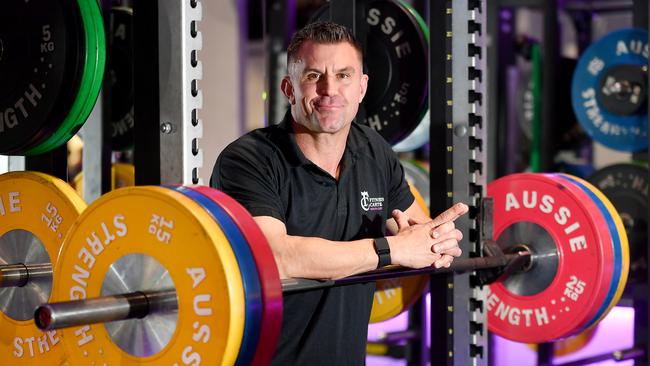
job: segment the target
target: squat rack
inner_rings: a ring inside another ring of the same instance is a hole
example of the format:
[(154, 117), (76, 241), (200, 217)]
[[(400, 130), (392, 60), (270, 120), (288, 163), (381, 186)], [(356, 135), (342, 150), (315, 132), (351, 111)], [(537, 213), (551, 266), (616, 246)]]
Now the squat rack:
[[(430, 53), (429, 102), (431, 123), (430, 150), (431, 182), (431, 210), (438, 212), (459, 201), (470, 203), (471, 214), (458, 221), (457, 226), (469, 240), (463, 241), (464, 256), (476, 256), (482, 252), (481, 242), (491, 236), (490, 226), (482, 223), (481, 206), (486, 177), (493, 175), (493, 167), (487, 164), (492, 153), (488, 136), (494, 136), (494, 128), (487, 121), (494, 121), (491, 101), (486, 95), (494, 95), (494, 83), (488, 83), (491, 73), (484, 72), (486, 61), (494, 52), (484, 42), (487, 27), (495, 27), (484, 19), (494, 20), (496, 1), (468, 0), (429, 1), (426, 15), (436, 22), (430, 22)], [(202, 46), (197, 24), (201, 17), (201, 0), (170, 1), (159, 0), (151, 2), (134, 2), (135, 90), (147, 90), (135, 97), (136, 140), (144, 142), (135, 146), (136, 184), (178, 184), (199, 183), (197, 169), (202, 165), (201, 152), (197, 142), (201, 134), (201, 122), (198, 116), (202, 103), (201, 91), (197, 84), (201, 77), (201, 66), (197, 52)], [(431, 278), (432, 314), (446, 314), (438, 318), (432, 318), (429, 326), (432, 345), (427, 354), (425, 342), (414, 342), (421, 352), (414, 354), (410, 364), (424, 364), (428, 358), (432, 364), (461, 365), (487, 365), (488, 358), (485, 295), (472, 273), (457, 275), (438, 275)], [(650, 306), (647, 301), (638, 307), (638, 316), (645, 322), (636, 339), (649, 350)], [(357, 1), (332, 0), (332, 9), (339, 9), (350, 20), (350, 6), (353, 10)], [(293, 0), (266, 0), (275, 3), (296, 5)], [(414, 310), (415, 317), (423, 315), (416, 310), (425, 308), (421, 302)], [(164, 109), (169, 105), (183, 106), (177, 110)], [(650, 355), (646, 354), (643, 365), (650, 364)], [(164, 55), (164, 51), (172, 49), (181, 51)], [(645, 8), (645, 25), (647, 25), (647, 2)], [(170, 89), (168, 82), (179, 86)]]

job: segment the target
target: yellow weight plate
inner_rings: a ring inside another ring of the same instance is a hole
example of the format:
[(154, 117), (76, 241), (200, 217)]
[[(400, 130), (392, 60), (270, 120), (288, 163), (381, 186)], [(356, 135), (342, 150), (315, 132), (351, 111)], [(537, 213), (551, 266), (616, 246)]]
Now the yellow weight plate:
[(411, 192), (415, 198), (415, 200), (420, 208), (424, 211), (427, 216), (430, 216), (430, 212), (428, 207), (422, 195), (417, 189), (414, 184), (409, 183), (409, 187)]
[(411, 277), (402, 277), (377, 281), (370, 318), (370, 323), (374, 323), (384, 321), (396, 316), (409, 309), (413, 304), (422, 294), (426, 288), (428, 283), (428, 276), (413, 276)]
[[(135, 176), (134, 167), (132, 164), (120, 163), (114, 163), (111, 168), (111, 189), (126, 187), (135, 185)], [(83, 197), (83, 171), (74, 177), (72, 184), (71, 184), (78, 193)]]
[(177, 323), (169, 341), (158, 353), (143, 357), (134, 356), (124, 351), (111, 340), (111, 336), (104, 325), (97, 324), (63, 330), (65, 346), (71, 363), (77, 365), (199, 365), (234, 365), (243, 336), (245, 300), (240, 271), (231, 247), (220, 228), (202, 207), (181, 193), (161, 187), (127, 187), (107, 193), (91, 204), (70, 231), (57, 266), (54, 291), (54, 301), (98, 297), (109, 267), (126, 255), (141, 253), (154, 259), (166, 269), (175, 287), (178, 300)]
[(135, 172), (133, 164), (121, 163), (116, 163), (112, 165), (112, 171), (115, 171), (113, 180), (114, 184), (114, 188), (118, 188), (130, 186), (135, 186)]
[[(48, 261), (55, 265), (66, 234), (74, 222), (85, 208), (86, 204), (67, 183), (59, 179), (45, 174), (32, 172), (11, 172), (0, 175), (0, 264), (14, 264), (6, 262), (18, 261), (28, 264)], [(48, 301), (50, 296), (51, 280), (43, 282), (32, 283), (20, 288), (10, 288), (0, 289), (0, 294), (3, 310), (0, 314), (0, 363), (27, 365), (59, 365), (65, 360), (61, 331), (42, 332), (33, 324), (32, 315), (37, 305)]]
[(607, 197), (597, 188), (592, 184), (585, 180), (574, 176), (570, 176), (581, 183), (595, 194), (603, 203), (613, 218), (620, 240), (622, 261), (621, 276), (614, 297), (603, 313), (598, 318), (594, 324), (599, 323), (619, 301), (624, 291), (628, 279), (630, 258), (629, 243), (623, 222), (615, 207)]
[(554, 355), (557, 357), (568, 355), (578, 351), (585, 347), (593, 338), (596, 332), (597, 328), (597, 323), (596, 325), (575, 336), (570, 337), (559, 341), (554, 344)]
[[(597, 329), (597, 323), (595, 326), (588, 329), (583, 332), (573, 336), (557, 341), (553, 343), (554, 357), (560, 357), (564, 356), (569, 355), (580, 350), (586, 346), (593, 338)], [(533, 350), (533, 351), (537, 351), (537, 344), (528, 344), (529, 348)]]
[[(387, 320), (409, 309), (425, 290), (428, 284), (428, 276), (418, 276), (397, 278), (377, 281), (370, 318), (370, 324)], [(422, 210), (429, 216), (429, 210), (422, 196), (413, 184), (409, 183), (409, 187), (416, 201)]]
[(388, 346), (385, 344), (374, 342), (368, 342), (366, 348), (366, 353), (369, 355), (373, 355), (382, 356), (387, 354), (388, 350)]

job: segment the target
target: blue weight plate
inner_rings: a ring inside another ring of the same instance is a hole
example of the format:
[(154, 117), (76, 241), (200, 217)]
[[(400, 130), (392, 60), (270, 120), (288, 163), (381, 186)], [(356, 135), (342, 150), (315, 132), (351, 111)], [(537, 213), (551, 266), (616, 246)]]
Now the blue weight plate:
[(584, 330), (592, 326), (609, 307), (610, 303), (614, 300), (617, 288), (621, 280), (623, 261), (620, 237), (614, 220), (604, 203), (587, 187), (585, 185), (569, 176), (562, 174), (553, 174), (556, 176), (570, 182), (585, 192), (596, 204), (606, 221), (612, 238), (612, 242), (614, 257), (614, 266), (611, 283), (604, 302), (594, 317), (588, 321), (586, 325), (583, 329)]
[(247, 242), (239, 229), (227, 213), (212, 200), (201, 193), (181, 186), (168, 187), (184, 194), (205, 208), (220, 226), (231, 245), (240, 268), (246, 301), (244, 333), (240, 350), (235, 365), (250, 365), (260, 337), (260, 328), (262, 313), (262, 298), (260, 282), (252, 253)]
[(648, 145), (647, 128), (647, 110), (643, 100), (639, 101), (640, 107), (636, 113), (627, 115), (612, 112), (603, 104), (601, 83), (608, 74), (617, 68), (631, 66), (636, 66), (640, 68), (648, 65), (648, 39), (646, 30), (638, 29), (624, 29), (610, 33), (588, 47), (579, 60), (573, 76), (571, 93), (573, 109), (579, 122), (591, 138), (610, 148), (623, 151), (637, 151), (645, 149)]

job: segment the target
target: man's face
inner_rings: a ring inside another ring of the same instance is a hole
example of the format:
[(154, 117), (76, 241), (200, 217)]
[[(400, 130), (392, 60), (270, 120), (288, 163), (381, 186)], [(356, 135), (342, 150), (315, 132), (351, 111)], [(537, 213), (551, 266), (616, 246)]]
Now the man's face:
[(317, 133), (336, 133), (351, 123), (366, 92), (368, 76), (362, 73), (362, 67), (359, 53), (351, 44), (344, 42), (333, 44), (321, 44), (310, 41), (306, 41), (301, 47), (294, 60), (289, 66), (289, 75), (282, 80), (282, 89), (291, 104), (292, 115), (296, 122)]

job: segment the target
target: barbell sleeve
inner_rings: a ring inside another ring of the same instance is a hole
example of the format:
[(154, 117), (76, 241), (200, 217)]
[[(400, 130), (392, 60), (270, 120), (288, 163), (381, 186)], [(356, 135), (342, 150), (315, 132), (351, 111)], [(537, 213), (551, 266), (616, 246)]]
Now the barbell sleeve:
[(317, 280), (297, 278), (282, 279), (282, 289), (283, 293), (292, 293), (345, 285), (368, 282), (392, 278), (420, 275), (426, 275), (455, 272), (463, 272), (475, 270), (509, 266), (513, 268), (523, 267), (530, 259), (531, 253), (527, 251), (522, 251), (514, 253), (496, 256), (465, 258), (459, 258), (454, 260), (449, 268), (443, 268), (427, 267), (419, 269), (412, 269), (399, 266), (389, 266), (384, 268), (369, 272), (334, 280)]
[(10, 264), (0, 265), (0, 288), (15, 287), (23, 287), (31, 280), (35, 280), (41, 278), (52, 278), (52, 266), (50, 263), (28, 264), (21, 264)]
[(161, 290), (163, 291), (139, 292), (107, 296), (90, 299), (77, 300), (45, 304), (38, 307), (35, 312), (34, 319), (38, 328), (44, 331), (91, 324), (139, 318), (155, 313), (166, 313), (175, 311), (179, 308), (175, 290)]

